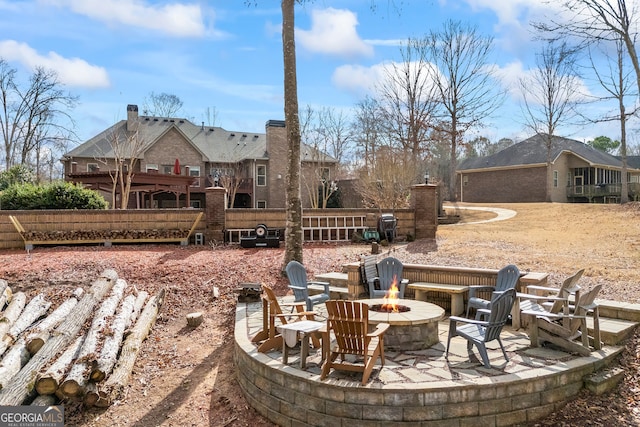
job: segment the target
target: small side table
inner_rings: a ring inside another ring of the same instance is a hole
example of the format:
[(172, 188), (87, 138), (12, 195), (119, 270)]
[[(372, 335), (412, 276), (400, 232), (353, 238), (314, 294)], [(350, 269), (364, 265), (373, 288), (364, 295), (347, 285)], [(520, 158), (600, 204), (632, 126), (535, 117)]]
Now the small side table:
[(294, 347), (299, 340), (301, 342), (300, 359), (300, 369), (306, 369), (306, 360), (309, 350), (309, 339), (310, 335), (319, 331), (325, 324), (324, 322), (320, 322), (308, 320), (303, 320), (278, 326), (278, 329), (283, 337), (283, 364), (287, 365), (289, 348)]

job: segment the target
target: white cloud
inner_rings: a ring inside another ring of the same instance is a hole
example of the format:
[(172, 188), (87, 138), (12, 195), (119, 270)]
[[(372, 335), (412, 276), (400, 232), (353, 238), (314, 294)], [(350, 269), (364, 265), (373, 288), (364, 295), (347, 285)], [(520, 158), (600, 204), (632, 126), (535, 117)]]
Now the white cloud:
[(309, 51), (344, 57), (352, 57), (369, 56), (373, 55), (373, 48), (362, 40), (358, 35), (356, 29), (358, 23), (356, 14), (350, 11), (329, 8), (322, 10), (314, 10), (311, 14), (312, 26), (311, 30), (306, 30), (296, 29), (296, 38), (301, 47)]
[(202, 8), (197, 4), (191, 4), (173, 3), (157, 6), (144, 0), (40, 0), (45, 3), (68, 8), (74, 12), (103, 22), (121, 24), (153, 30), (177, 37), (203, 37), (206, 33)]
[(373, 92), (377, 84), (384, 79), (385, 73), (385, 64), (377, 64), (370, 67), (355, 65), (344, 65), (337, 68), (332, 75), (332, 81), (335, 86), (350, 93), (358, 95), (362, 95)]
[(60, 82), (66, 85), (80, 87), (97, 88), (108, 87), (110, 84), (107, 72), (104, 68), (90, 64), (83, 60), (78, 58), (65, 58), (54, 52), (49, 52), (46, 56), (42, 55), (25, 43), (20, 43), (13, 40), (0, 41), (0, 56), (8, 61), (16, 61), (31, 69), (39, 67), (54, 71), (57, 75)]

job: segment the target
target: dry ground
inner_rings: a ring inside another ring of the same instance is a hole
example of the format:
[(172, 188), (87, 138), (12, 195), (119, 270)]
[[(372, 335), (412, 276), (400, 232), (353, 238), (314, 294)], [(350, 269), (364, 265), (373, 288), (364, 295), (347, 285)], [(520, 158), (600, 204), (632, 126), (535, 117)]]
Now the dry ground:
[[(129, 283), (153, 293), (164, 287), (169, 291), (156, 326), (142, 348), (126, 398), (106, 410), (84, 410), (78, 403), (65, 403), (68, 426), (106, 427), (123, 426), (271, 426), (248, 406), (235, 380), (232, 353), (236, 285), (245, 282), (263, 282), (275, 286), (282, 294), (286, 292), (286, 282), (280, 275), (284, 249), (243, 249), (239, 248), (183, 247), (172, 245), (137, 246), (36, 248), (29, 255), (22, 250), (0, 251), (0, 278), (7, 279), (14, 290), (24, 290), (32, 296), (43, 290), (58, 302), (78, 285), (87, 287), (104, 268), (113, 268)], [(497, 268), (512, 262), (522, 270), (549, 272), (551, 284), (558, 284), (566, 275), (585, 267), (582, 285), (604, 284), (602, 297), (640, 303), (640, 272), (638, 268), (640, 239), (640, 205), (512, 204), (495, 206), (518, 211), (514, 218), (504, 221), (439, 227), (436, 242), (421, 241), (384, 248), (403, 261), (446, 265)], [(603, 397), (595, 397), (584, 394), (557, 413), (538, 423), (545, 426), (640, 425), (640, 394), (636, 335), (621, 361), (626, 371), (625, 381), (616, 391)], [(359, 254), (370, 252), (369, 245), (305, 245), (304, 262), (311, 274), (338, 270), (342, 264), (357, 260)], [(196, 310), (205, 312), (205, 322), (195, 330), (186, 327), (185, 314)], [(464, 223), (494, 217), (492, 213), (459, 210)], [(213, 299), (211, 289), (214, 285), (220, 288), (220, 298)]]

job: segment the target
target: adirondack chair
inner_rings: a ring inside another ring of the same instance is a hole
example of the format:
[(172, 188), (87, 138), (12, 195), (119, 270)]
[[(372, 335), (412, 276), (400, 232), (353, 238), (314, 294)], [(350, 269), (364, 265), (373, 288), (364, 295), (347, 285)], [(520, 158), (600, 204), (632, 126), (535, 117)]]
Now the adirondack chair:
[[(332, 369), (349, 371), (362, 372), (362, 386), (367, 383), (377, 359), (381, 359), (381, 366), (384, 366), (384, 334), (390, 325), (386, 323), (379, 323), (373, 331), (369, 333), (368, 306), (360, 301), (331, 300), (326, 302), (326, 306), (328, 314), (326, 330), (323, 337), (323, 347), (326, 353), (321, 373), (321, 380), (325, 379)], [(332, 333), (335, 339), (335, 344), (330, 346), (329, 341)], [(354, 361), (346, 360), (348, 355), (356, 357)]]
[[(290, 321), (305, 320), (314, 320), (315, 313), (311, 311), (305, 311), (306, 302), (281, 304), (291, 306), (296, 310), (289, 313), (284, 313), (272, 288), (262, 283), (263, 328), (252, 338), (252, 342), (260, 342), (258, 349), (259, 352), (267, 352), (274, 349), (283, 347), (283, 337), (277, 329), (276, 321), (280, 324), (286, 324)], [(315, 348), (320, 347), (320, 339), (316, 336), (312, 336), (312, 341)]]
[(501, 332), (507, 320), (513, 305), (515, 298), (515, 289), (512, 288), (498, 294), (491, 304), (486, 317), (488, 320), (484, 321), (453, 316), (450, 317), (449, 331), (445, 356), (447, 359), (452, 337), (458, 336), (467, 340), (467, 349), (469, 352), (474, 344), (479, 351), (484, 367), (490, 368), (490, 364), (486, 347), (486, 343), (497, 340), (499, 344), (506, 362), (509, 360), (500, 337)]
[[(577, 294), (574, 309), (568, 313), (557, 313), (534, 311), (525, 311), (521, 313), (532, 316), (528, 328), (531, 347), (538, 347), (542, 341), (549, 342), (565, 350), (585, 356), (589, 355), (591, 351), (590, 344), (598, 351), (602, 348), (599, 323), (599, 313), (598, 304), (594, 302), (603, 285), (597, 285), (588, 291)], [(593, 317), (594, 332), (592, 337), (588, 336), (587, 317), (590, 313)]]
[[(289, 288), (294, 292), (294, 302), (305, 302), (307, 311), (313, 311), (313, 306), (324, 302), (330, 299), (330, 283), (317, 281), (308, 281), (306, 270), (302, 264), (296, 261), (290, 261), (287, 265), (285, 269), (289, 282)], [(309, 295), (308, 286), (310, 284), (322, 285), (324, 289), (323, 293), (313, 295)]]
[(362, 284), (368, 295), (370, 292), (370, 287), (369, 283), (372, 282), (373, 286), (379, 288), (379, 281), (377, 271), (377, 255), (367, 255), (361, 257), (361, 274)]
[[(467, 305), (466, 317), (468, 318), (472, 308), (477, 310), (481, 309), (488, 310), (491, 308), (492, 302), (500, 293), (512, 288), (514, 290), (520, 276), (519, 269), (514, 265), (507, 265), (498, 272), (495, 286), (482, 286), (474, 285), (469, 287), (469, 297)], [(479, 296), (481, 292), (491, 292), (491, 300), (485, 299)]]
[(568, 313), (570, 306), (569, 296), (579, 294), (580, 286), (576, 284), (584, 272), (583, 268), (565, 279), (559, 288), (556, 288), (544, 286), (532, 285), (526, 287), (526, 292), (517, 293), (513, 313), (513, 327), (517, 329), (526, 325), (523, 321), (521, 314), (522, 311), (529, 311), (549, 312), (555, 314), (562, 312)]
[[(404, 298), (405, 289), (408, 283), (408, 279), (402, 279), (403, 268), (403, 264), (397, 259), (393, 257), (387, 257), (378, 262), (376, 266), (377, 272), (377, 276), (370, 280), (369, 281), (369, 296), (372, 298), (383, 298), (394, 282), (399, 289), (398, 298)], [(375, 279), (379, 280), (379, 289), (376, 289), (375, 284)]]

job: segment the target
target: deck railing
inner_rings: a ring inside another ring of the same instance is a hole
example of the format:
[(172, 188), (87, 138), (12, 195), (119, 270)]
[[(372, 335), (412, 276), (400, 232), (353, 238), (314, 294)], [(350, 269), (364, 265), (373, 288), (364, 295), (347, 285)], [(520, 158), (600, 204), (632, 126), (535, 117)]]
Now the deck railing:
[[(567, 198), (586, 198), (590, 200), (601, 198), (606, 201), (610, 198), (616, 198), (618, 201), (621, 195), (622, 183), (616, 183), (612, 184), (580, 185), (567, 186)], [(640, 199), (640, 183), (628, 183), (628, 188), (629, 198), (632, 200), (636, 200)]]

